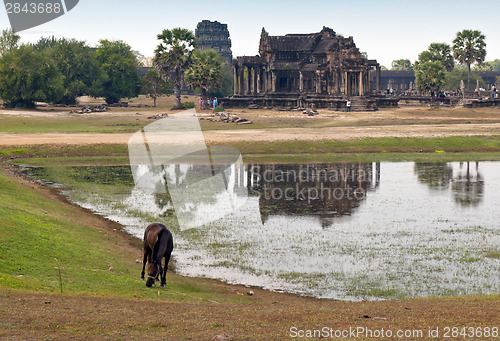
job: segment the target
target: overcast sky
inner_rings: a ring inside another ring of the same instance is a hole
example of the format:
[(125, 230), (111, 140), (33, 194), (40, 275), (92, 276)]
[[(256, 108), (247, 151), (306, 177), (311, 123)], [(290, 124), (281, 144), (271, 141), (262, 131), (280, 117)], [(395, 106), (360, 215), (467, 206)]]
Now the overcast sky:
[[(283, 35), (289, 33), (308, 33), (319, 32), (324, 25), (345, 36), (353, 36), (358, 49), (388, 68), (393, 60), (405, 58), (413, 60), (433, 42), (451, 43), (457, 32), (463, 29), (478, 29), (486, 36), (487, 50), (487, 60), (500, 59), (500, 31), (499, 26), (500, 0), (469, 1), (459, 0), (420, 0), (414, 1), (372, 0), (345, 1), (331, 0), (250, 1), (226, 0), (197, 1), (121, 0), (80, 0), (79, 4), (64, 16), (30, 30), (20, 32), (23, 42), (34, 42), (43, 36), (67, 37), (86, 41), (93, 46), (101, 39), (123, 40), (145, 56), (152, 56), (157, 43), (156, 35), (166, 28), (182, 27), (194, 30), (198, 22), (205, 19), (227, 23), (232, 43), (233, 56), (257, 55), (261, 28), (265, 27), (270, 35)], [(9, 28), (10, 24), (5, 10), (0, 10), (0, 28)]]

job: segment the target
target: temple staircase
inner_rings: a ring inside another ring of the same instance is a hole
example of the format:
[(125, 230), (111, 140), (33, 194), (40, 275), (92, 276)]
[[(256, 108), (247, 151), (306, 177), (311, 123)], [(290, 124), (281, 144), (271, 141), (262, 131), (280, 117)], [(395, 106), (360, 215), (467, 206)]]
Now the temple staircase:
[(377, 109), (374, 101), (362, 96), (358, 96), (354, 97), (350, 97), (351, 103), (351, 111), (355, 112), (372, 111), (376, 111)]

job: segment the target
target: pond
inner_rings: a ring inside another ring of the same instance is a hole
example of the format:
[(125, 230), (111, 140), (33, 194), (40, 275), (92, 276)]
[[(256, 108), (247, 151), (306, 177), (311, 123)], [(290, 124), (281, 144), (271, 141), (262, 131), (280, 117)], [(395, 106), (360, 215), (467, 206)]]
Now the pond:
[[(500, 179), (500, 162), (424, 163), (403, 162), (393, 163), (372, 163), (290, 164), (235, 164), (215, 170), (194, 164), (180, 164), (157, 168), (139, 168), (132, 172), (130, 166), (102, 166), (27, 168), (24, 172), (33, 177), (51, 183), (63, 184), (70, 199), (78, 204), (119, 222), (132, 234), (141, 239), (147, 223), (158, 221), (168, 226), (174, 234), (175, 247), (173, 255), (178, 273), (190, 276), (204, 276), (242, 284), (330, 299), (354, 300), (500, 293), (500, 287)], [(207, 172), (213, 175), (222, 174), (223, 190), (206, 183), (199, 187)], [(133, 177), (141, 174), (140, 182)]]

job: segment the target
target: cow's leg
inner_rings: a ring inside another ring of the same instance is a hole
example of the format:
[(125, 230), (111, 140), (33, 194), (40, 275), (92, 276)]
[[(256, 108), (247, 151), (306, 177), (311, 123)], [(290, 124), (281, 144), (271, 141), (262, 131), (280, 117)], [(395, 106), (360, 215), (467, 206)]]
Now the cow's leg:
[(166, 275), (168, 268), (169, 261), (171, 256), (171, 253), (167, 253), (165, 256), (165, 265), (164, 269), (163, 274), (162, 286), (166, 285)]
[(143, 280), (145, 279), (144, 275), (145, 277), (145, 269), (146, 263), (148, 259), (148, 254), (149, 254), (148, 250), (144, 250), (143, 262), (143, 266), (141, 274), (141, 279)]

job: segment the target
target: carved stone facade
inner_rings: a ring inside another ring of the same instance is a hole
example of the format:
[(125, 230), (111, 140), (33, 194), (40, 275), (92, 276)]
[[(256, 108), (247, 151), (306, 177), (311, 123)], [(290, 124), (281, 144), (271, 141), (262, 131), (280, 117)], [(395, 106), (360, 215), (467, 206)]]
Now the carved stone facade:
[(229, 32), (226, 24), (223, 24), (216, 21), (202, 20), (204, 21), (199, 22), (195, 31), (195, 35), (197, 42), (197, 48), (201, 50), (214, 50), (219, 53), (224, 61), (228, 66), (232, 66), (232, 60), (231, 41), (229, 37)]
[(234, 96), (225, 100), (228, 106), (243, 106), (247, 103), (268, 106), (312, 107), (340, 109), (345, 108), (346, 99), (350, 98), (354, 105), (358, 105), (360, 110), (374, 110), (376, 100), (369, 97), (380, 92), (380, 67), (376, 60), (370, 60), (358, 50), (352, 37), (345, 38), (338, 35), (330, 28), (324, 27), (321, 32), (310, 34), (290, 34), (283, 36), (270, 36), (263, 27), (260, 40), (259, 55), (239, 57), (233, 60), (234, 72)]

